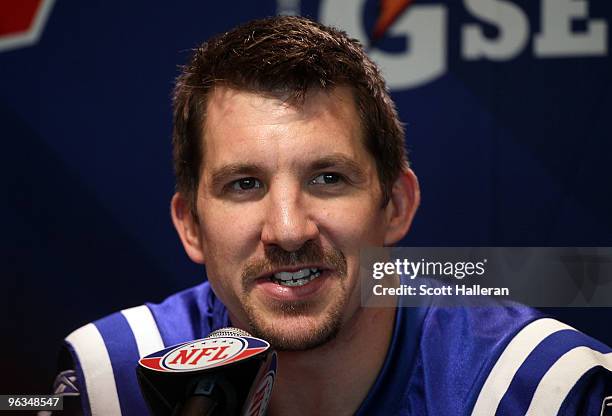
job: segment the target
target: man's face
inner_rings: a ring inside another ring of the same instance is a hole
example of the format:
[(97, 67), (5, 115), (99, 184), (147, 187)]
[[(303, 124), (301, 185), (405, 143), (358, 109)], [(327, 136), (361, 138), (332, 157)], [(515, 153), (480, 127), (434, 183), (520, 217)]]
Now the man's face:
[(359, 314), (359, 251), (361, 247), (383, 245), (388, 221), (387, 210), (381, 208), (381, 191), (374, 159), (365, 148), (360, 121), (350, 89), (338, 88), (330, 92), (316, 91), (309, 93), (303, 105), (291, 105), (279, 98), (219, 87), (209, 97), (204, 134), (205, 147), (196, 205), (198, 220), (197, 227), (202, 256), (211, 286), (230, 312), (232, 322), (269, 341), (279, 349), (300, 350), (316, 347), (331, 339), (341, 327)]

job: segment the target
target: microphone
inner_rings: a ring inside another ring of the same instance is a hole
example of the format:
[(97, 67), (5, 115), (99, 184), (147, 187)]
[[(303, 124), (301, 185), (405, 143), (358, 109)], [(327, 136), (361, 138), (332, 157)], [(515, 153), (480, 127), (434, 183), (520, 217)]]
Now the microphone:
[(275, 379), (277, 364), (277, 355), (268, 342), (252, 336), (247, 332), (237, 328), (228, 327), (214, 331), (204, 338), (175, 345), (141, 358), (136, 369), (137, 377), (142, 394), (153, 416), (261, 416), (265, 415)]

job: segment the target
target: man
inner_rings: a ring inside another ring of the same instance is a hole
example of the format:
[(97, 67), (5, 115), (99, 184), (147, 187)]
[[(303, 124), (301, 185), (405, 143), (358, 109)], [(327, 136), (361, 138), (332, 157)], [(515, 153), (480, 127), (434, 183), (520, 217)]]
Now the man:
[[(170, 297), (164, 303), (128, 309), (80, 328), (66, 339), (71, 361), (57, 383), (57, 391), (79, 395), (84, 414), (142, 414), (146, 412), (133, 371), (138, 358), (166, 346), (206, 336), (211, 331), (231, 324), (269, 341), (279, 352), (279, 371), (269, 407), (270, 415), (430, 414), (434, 415), (495, 414), (599, 414), (609, 378), (600, 368), (610, 365), (607, 347), (566, 326), (523, 307), (456, 309), (363, 308), (360, 303), (359, 276), (360, 251), (367, 246), (389, 246), (406, 235), (420, 200), (418, 183), (405, 158), (402, 127), (379, 72), (357, 42), (338, 31), (298, 17), (278, 17), (249, 22), (200, 46), (176, 83), (174, 99), (174, 158), (178, 189), (171, 203), (172, 220), (190, 259), (207, 267), (208, 282)], [(587, 349), (564, 358), (578, 347)]]

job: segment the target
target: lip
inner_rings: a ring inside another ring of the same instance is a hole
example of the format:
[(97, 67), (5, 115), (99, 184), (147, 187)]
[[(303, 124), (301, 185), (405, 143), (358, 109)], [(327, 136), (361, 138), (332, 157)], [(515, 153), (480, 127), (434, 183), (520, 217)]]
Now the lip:
[[(268, 273), (256, 279), (255, 284), (255, 288), (262, 292), (267, 297), (280, 301), (303, 301), (315, 296), (325, 287), (329, 277), (333, 274), (333, 270), (325, 269), (320, 266), (311, 265), (313, 266), (304, 266), (288, 268), (283, 268), (276, 270), (272, 273)], [(321, 271), (321, 275), (302, 286), (283, 286), (270, 280), (270, 275), (283, 271), (294, 272), (305, 268), (319, 268)]]

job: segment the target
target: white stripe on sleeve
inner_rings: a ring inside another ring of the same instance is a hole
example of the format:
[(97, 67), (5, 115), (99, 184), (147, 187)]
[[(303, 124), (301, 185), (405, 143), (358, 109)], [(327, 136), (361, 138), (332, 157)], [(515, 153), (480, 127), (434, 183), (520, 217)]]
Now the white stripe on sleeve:
[(549, 369), (540, 381), (532, 399), (527, 415), (557, 415), (560, 408), (564, 400), (578, 380), (588, 371), (597, 366), (601, 366), (612, 371), (612, 353), (603, 354), (588, 347), (583, 346), (572, 349), (559, 358)]
[(66, 340), (73, 348), (77, 356), (85, 380), (84, 380), (92, 416), (121, 416), (121, 412), (111, 361), (103, 339), (100, 333), (94, 324), (90, 323), (78, 329), (69, 335)]
[(514, 376), (528, 356), (545, 338), (556, 332), (567, 329), (573, 329), (572, 327), (550, 318), (541, 318), (524, 327), (510, 342), (502, 353), (489, 374), (481, 390), (472, 412), (472, 416), (487, 416), (494, 415), (501, 400), (508, 389)]
[(164, 344), (152, 313), (145, 304), (140, 306), (131, 308), (120, 311), (126, 319), (130, 327), (135, 338), (140, 358), (160, 350), (164, 348)]

